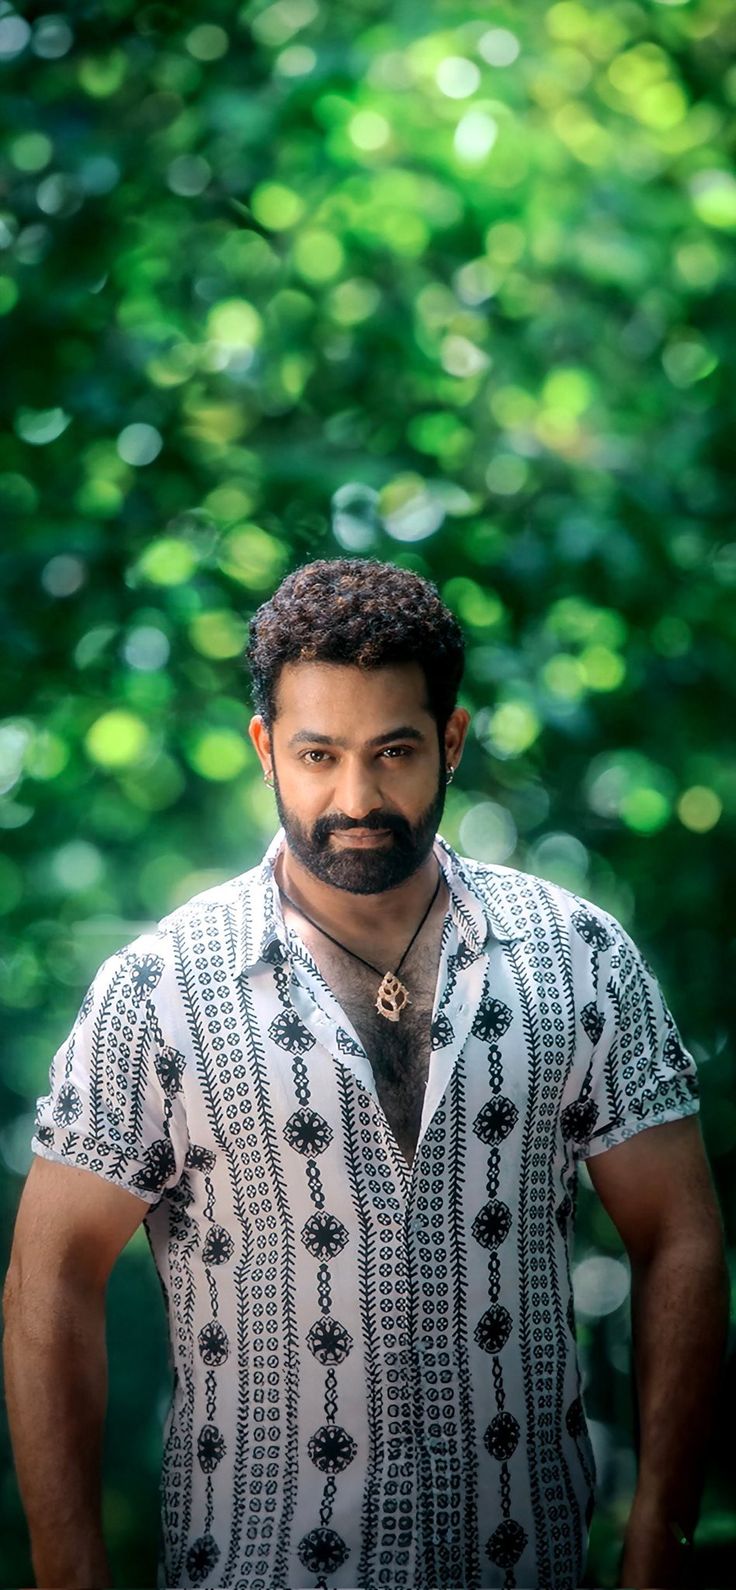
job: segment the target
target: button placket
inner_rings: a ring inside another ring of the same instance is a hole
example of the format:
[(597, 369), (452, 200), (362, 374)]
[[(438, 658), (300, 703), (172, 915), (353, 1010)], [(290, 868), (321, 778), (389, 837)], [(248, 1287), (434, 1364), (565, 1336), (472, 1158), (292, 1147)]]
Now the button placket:
[(448, 957), (456, 951), (457, 944), (466, 942), (457, 938), (450, 940), (443, 954), (439, 970), (435, 1004), (432, 1016), (432, 1031), (436, 1030), (439, 1018), (444, 1018), (453, 1032), (451, 1041), (443, 1047), (433, 1047), (431, 1052), (417, 1147), (412, 1167), (412, 1177), (418, 1161), (421, 1144), (449, 1084), (470, 1032), (475, 1010), (483, 985), (483, 952), (474, 952), (472, 961), (457, 969), (457, 983), (448, 1005), (441, 1007), (441, 990), (446, 986)]
[[(316, 1039), (320, 1049), (329, 1053), (331, 1059), (337, 1061), (352, 1071), (362, 1088), (377, 1101), (377, 1093), (373, 1071), (363, 1046), (351, 1023), (334, 996), (330, 995), (339, 1016), (328, 1010), (319, 1002), (317, 988), (305, 983), (295, 970), (291, 988), (291, 1001), (301, 1020)], [(338, 1029), (344, 1033), (350, 1042), (350, 1049), (340, 1047), (338, 1040)], [(316, 967), (312, 961), (309, 969), (318, 975)], [(305, 951), (307, 965), (312, 960)]]

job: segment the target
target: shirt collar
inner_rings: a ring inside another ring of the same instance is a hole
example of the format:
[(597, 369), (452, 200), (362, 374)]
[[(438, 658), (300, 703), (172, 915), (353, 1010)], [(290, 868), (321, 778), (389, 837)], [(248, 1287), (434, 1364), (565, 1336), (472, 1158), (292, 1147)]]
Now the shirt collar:
[[(288, 954), (288, 933), (284, 921), (279, 892), (274, 875), (274, 864), (285, 840), (284, 828), (280, 827), (268, 847), (261, 862), (247, 878), (248, 900), (241, 898), (235, 938), (235, 973), (239, 975), (253, 969), (261, 961), (273, 964), (285, 960)], [(508, 920), (498, 896), (501, 885), (494, 876), (487, 892), (481, 890), (470, 870), (446, 840), (437, 833), (433, 849), (446, 880), (449, 893), (449, 908), (459, 935), (475, 958), (484, 948), (490, 932), (501, 941), (520, 938), (523, 933)]]

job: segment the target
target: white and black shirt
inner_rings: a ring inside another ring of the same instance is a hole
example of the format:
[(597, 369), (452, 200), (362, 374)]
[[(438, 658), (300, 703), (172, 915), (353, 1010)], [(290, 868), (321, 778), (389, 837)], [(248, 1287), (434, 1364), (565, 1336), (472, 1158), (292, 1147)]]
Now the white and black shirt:
[(516, 870), (460, 858), (439, 835), (434, 848), (449, 890), (432, 1020), (432, 1047), (419, 1139), (411, 1169), (387, 1124), (364, 1047), (296, 931), (284, 924), (272, 866), (285, 837), (280, 829), (259, 866), (191, 900), (102, 965), (52, 1066), (49, 1095), (39, 1100), (33, 1148), (39, 1155), (87, 1168), (148, 1201), (145, 1226), (167, 1303), (174, 1390), (164, 1432), (158, 1585), (256, 1590), (332, 1586), (364, 1590), (468, 1590), (478, 1586), (576, 1588), (583, 1573), (595, 1469), (580, 1392), (570, 1275), (577, 1161), (698, 1109), (696, 1071), (649, 965), (615, 917), (569, 891)]

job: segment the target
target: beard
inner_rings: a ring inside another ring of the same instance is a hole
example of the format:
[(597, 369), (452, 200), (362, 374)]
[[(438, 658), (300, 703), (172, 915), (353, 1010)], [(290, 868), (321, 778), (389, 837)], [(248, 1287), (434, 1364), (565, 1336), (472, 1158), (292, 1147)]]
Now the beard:
[[(447, 783), (444, 762), (441, 757), (438, 786), (431, 802), (414, 823), (392, 812), (373, 811), (358, 822), (336, 815), (317, 819), (310, 829), (306, 827), (284, 806), (275, 765), (272, 761), (273, 785), (279, 818), (291, 851), (314, 877), (335, 887), (356, 894), (380, 893), (396, 888), (417, 871), (430, 853), (444, 809)], [(330, 835), (335, 832), (348, 832), (352, 828), (367, 830), (388, 830), (391, 836), (385, 845), (375, 849), (341, 846), (339, 850), (331, 846)]]

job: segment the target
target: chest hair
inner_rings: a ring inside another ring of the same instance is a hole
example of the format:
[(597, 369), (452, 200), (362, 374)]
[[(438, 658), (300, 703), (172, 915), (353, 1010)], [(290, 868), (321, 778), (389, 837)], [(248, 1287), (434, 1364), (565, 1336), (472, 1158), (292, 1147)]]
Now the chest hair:
[[(443, 915), (432, 913), (420, 943), (412, 948), (399, 974), (409, 992), (410, 1002), (402, 1011), (398, 1022), (389, 1021), (375, 1010), (375, 998), (382, 977), (339, 950), (302, 919), (292, 919), (329, 986), (361, 1040), (372, 1068), (380, 1104), (405, 1159), (411, 1164), (417, 1144), (429, 1064), (431, 1018), (438, 971)], [(376, 965), (382, 964), (377, 954)]]

